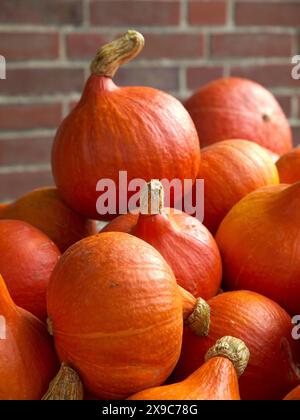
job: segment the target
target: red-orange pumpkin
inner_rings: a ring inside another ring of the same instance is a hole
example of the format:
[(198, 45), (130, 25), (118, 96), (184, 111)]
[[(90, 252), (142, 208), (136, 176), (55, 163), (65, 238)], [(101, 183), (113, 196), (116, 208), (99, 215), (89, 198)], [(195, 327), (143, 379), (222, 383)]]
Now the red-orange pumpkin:
[(178, 284), (190, 292), (196, 297), (200, 296), (207, 299), (215, 295), (220, 288), (222, 272), (222, 265), (220, 255), (214, 239), (207, 229), (195, 218), (177, 210), (175, 213), (173, 209), (163, 207), (163, 188), (160, 182), (155, 180), (148, 183), (141, 196), (141, 201), (146, 204), (146, 208), (141, 210), (140, 214), (136, 215), (128, 214), (120, 216), (107, 225), (102, 231), (117, 231), (130, 233), (146, 241), (159, 251), (173, 270)]
[(183, 319), (189, 315), (183, 307), (183, 302), (193, 310), (195, 299), (177, 286), (173, 272), (158, 252), (147, 243), (131, 235), (124, 233), (108, 232), (86, 238), (75, 244), (67, 250), (58, 263), (51, 278), (48, 290), (48, 299), (49, 329), (54, 336), (56, 348), (61, 361), (73, 367), (78, 373), (87, 391), (99, 398), (117, 399), (126, 397), (148, 387), (159, 385), (165, 381), (173, 369), (179, 357), (182, 337)]
[(286, 396), (284, 399), (285, 400), (300, 400), (300, 385), (294, 389), (287, 395)]
[(300, 383), (300, 366), (299, 343), (292, 338), (292, 325), (290, 316), (278, 304), (263, 296), (250, 291), (238, 291), (219, 294), (208, 301), (211, 312), (211, 319), (208, 337), (197, 337), (188, 330), (184, 330), (182, 353), (174, 376), (176, 380), (185, 378), (193, 372), (203, 364), (205, 354), (215, 341), (226, 335), (234, 336), (244, 341), (250, 352), (250, 358), (248, 366), (239, 382), (242, 399), (281, 399), (294, 387)]
[(244, 139), (253, 141), (267, 148), (276, 153), (281, 154), (289, 151), (292, 147), (292, 139), (290, 126), (280, 106), (272, 94), (262, 86), (250, 80), (232, 77), (217, 80), (206, 85), (199, 90), (186, 101), (185, 105), (191, 116), (197, 129), (200, 142), (203, 147), (216, 142), (229, 139)]
[(300, 180), (300, 146), (281, 156), (277, 162), (277, 166), (281, 182), (283, 183), (292, 184)]
[(50, 276), (60, 256), (60, 252), (56, 246), (44, 233), (25, 222), (17, 220), (0, 220), (0, 272), (3, 276), (12, 298), (17, 305), (29, 311), (41, 319), (46, 319), (47, 314), (46, 307), (46, 290)]
[(276, 301), (292, 315), (298, 315), (300, 311), (300, 238), (299, 234), (300, 218), (300, 181), (292, 186), (281, 184), (277, 186), (264, 187), (250, 194), (233, 207), (221, 224), (217, 233), (216, 238), (222, 256), (224, 273), (224, 287), (230, 290), (236, 290), (243, 289), (256, 291)]
[[(149, 182), (153, 178), (164, 179), (195, 179), (199, 169), (200, 159), (199, 141), (195, 127), (188, 113), (180, 102), (171, 96), (158, 90), (148, 87), (116, 87), (112, 79), (119, 66), (135, 57), (143, 47), (144, 41), (142, 35), (135, 31), (128, 31), (123, 37), (101, 48), (91, 66), (92, 73), (87, 82), (81, 99), (75, 108), (59, 127), (55, 140), (52, 153), (52, 165), (55, 181), (62, 198), (74, 209), (91, 218), (104, 218), (96, 210), (96, 201), (103, 193), (95, 191), (98, 181), (107, 178), (115, 182), (117, 195), (119, 191), (119, 171), (127, 171), (128, 182), (137, 177)], [(107, 216), (115, 212), (110, 204)], [(118, 196), (116, 202), (116, 211), (118, 213)]]
[(47, 389), (49, 382), (57, 372), (58, 364), (51, 339), (45, 327), (45, 325), (30, 313), (18, 307), (14, 304), (0, 274), (0, 370), (1, 374), (0, 383), (0, 400), (39, 400)]
[(37, 189), (26, 194), (14, 202), (0, 208), (0, 219), (13, 219), (22, 220), (34, 226), (43, 232), (57, 245), (61, 252), (64, 252), (69, 246), (83, 238), (96, 233), (96, 227), (95, 222), (87, 219), (83, 217), (66, 205), (61, 199), (56, 188), (50, 187), (45, 187)]
[(222, 337), (208, 352), (205, 357), (206, 363), (204, 364), (186, 379), (178, 383), (148, 389), (135, 394), (128, 399), (130, 400), (240, 400), (238, 380), (238, 376), (242, 375), (247, 365), (249, 358), (249, 350), (242, 341), (233, 337)]
[(222, 220), (235, 204), (241, 200), (244, 196), (260, 187), (271, 184), (278, 184), (279, 181), (278, 172), (269, 153), (264, 149), (258, 145), (252, 142), (244, 140), (226, 140), (212, 145), (202, 149), (202, 160), (198, 178), (204, 179), (205, 186), (204, 191), (204, 202), (205, 206), (204, 225), (214, 234), (215, 234)]

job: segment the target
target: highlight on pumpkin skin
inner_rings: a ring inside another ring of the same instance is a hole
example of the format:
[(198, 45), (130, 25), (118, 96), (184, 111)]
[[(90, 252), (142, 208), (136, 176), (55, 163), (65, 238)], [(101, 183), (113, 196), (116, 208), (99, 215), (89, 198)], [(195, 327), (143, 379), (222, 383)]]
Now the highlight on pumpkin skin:
[(210, 348), (206, 355), (206, 360), (204, 364), (187, 378), (178, 383), (151, 388), (132, 395), (128, 400), (240, 400), (238, 377), (242, 375), (247, 366), (249, 360), (250, 354), (249, 350), (243, 341), (234, 337), (226, 336), (216, 342), (214, 346)]
[(55, 377), (50, 383), (47, 391), (41, 400), (83, 400), (83, 386), (81, 381), (77, 372), (70, 367), (63, 363), (62, 363), (59, 371)]

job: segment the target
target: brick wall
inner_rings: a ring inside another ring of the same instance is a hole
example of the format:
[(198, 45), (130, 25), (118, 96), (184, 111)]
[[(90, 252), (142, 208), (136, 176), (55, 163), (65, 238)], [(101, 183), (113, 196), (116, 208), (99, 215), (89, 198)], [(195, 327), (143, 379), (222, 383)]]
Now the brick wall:
[(63, 117), (77, 100), (88, 73), (88, 64), (99, 46), (132, 26), (140, 31), (146, 36), (146, 46), (139, 59), (123, 68), (116, 78), (117, 83), (124, 85), (150, 85), (167, 91), (183, 99), (201, 85), (215, 78), (231, 75), (240, 75), (256, 80), (271, 89), (280, 101), (293, 126), (295, 143), (300, 142), (300, 81), (291, 79), (291, 56), (300, 53), (300, 0), (93, 0), (0, 0), (0, 54), (5, 56), (7, 61), (7, 80), (0, 80), (0, 199), (10, 199), (34, 187), (52, 183), (49, 162), (51, 144), (55, 129)]

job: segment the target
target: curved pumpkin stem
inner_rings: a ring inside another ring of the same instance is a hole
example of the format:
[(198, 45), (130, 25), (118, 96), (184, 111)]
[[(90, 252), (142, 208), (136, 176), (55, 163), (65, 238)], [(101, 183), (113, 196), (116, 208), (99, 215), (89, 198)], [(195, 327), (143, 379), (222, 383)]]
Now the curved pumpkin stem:
[(182, 299), (183, 311), (183, 318), (185, 326), (186, 326), (194, 331), (196, 335), (201, 336), (207, 336), (209, 332), (210, 320), (210, 307), (204, 299), (200, 298), (196, 298), (190, 293), (180, 286), (178, 286), (180, 294)]
[(141, 214), (154, 215), (161, 214), (164, 206), (164, 192), (163, 187), (160, 181), (156, 180), (151, 180), (150, 182), (146, 183), (142, 190), (140, 196), (140, 210)]
[(138, 32), (134, 30), (128, 30), (123, 36), (100, 48), (90, 66), (91, 73), (100, 76), (113, 77), (119, 68), (119, 67), (128, 62), (138, 55), (143, 48), (144, 44), (144, 37)]
[(42, 400), (83, 400), (83, 387), (79, 377), (77, 373), (71, 368), (64, 363), (62, 363), (61, 367), (54, 379), (50, 382), (48, 390), (44, 396), (43, 396)]

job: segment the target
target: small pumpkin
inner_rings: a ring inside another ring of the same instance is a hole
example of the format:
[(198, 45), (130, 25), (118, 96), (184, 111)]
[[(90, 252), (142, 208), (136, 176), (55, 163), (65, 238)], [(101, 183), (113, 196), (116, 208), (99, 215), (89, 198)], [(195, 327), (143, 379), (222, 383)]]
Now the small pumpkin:
[(15, 303), (19, 306), (29, 311), (44, 321), (47, 317), (46, 300), (46, 290), (50, 276), (60, 256), (60, 252), (56, 246), (44, 233), (25, 222), (17, 220), (0, 220), (0, 272), (3, 276), (11, 296)]
[(149, 387), (159, 385), (167, 379), (177, 362), (180, 353), (184, 317), (188, 324), (195, 324), (199, 313), (196, 299), (177, 286), (173, 272), (159, 253), (149, 244), (129, 234), (116, 232), (107, 232), (86, 238), (71, 246), (63, 255), (52, 274), (48, 289), (48, 297), (49, 331), (53, 334), (57, 352), (61, 361), (73, 367), (79, 375), (87, 392), (99, 398), (110, 399), (125, 398), (134, 393)]
[(204, 191), (204, 200), (205, 206), (204, 225), (214, 234), (215, 234), (222, 220), (233, 206), (249, 193), (265, 185), (278, 184), (279, 182), (278, 172), (269, 153), (259, 145), (249, 141), (236, 139), (221, 141), (202, 149), (202, 160), (198, 178), (204, 179), (205, 186)]
[(198, 369), (187, 378), (181, 382), (148, 389), (135, 394), (128, 399), (130, 400), (240, 400), (238, 377), (242, 375), (247, 366), (249, 358), (249, 351), (245, 344), (240, 340), (233, 337), (223, 337), (208, 351), (205, 358), (206, 362)]
[(286, 396), (284, 399), (285, 400), (298, 400), (299, 402), (300, 398), (300, 385), (298, 386), (294, 389), (287, 395)]
[(294, 387), (300, 384), (300, 365), (299, 344), (292, 337), (292, 328), (291, 317), (278, 304), (263, 296), (249, 291), (238, 291), (234, 292), (226, 292), (218, 295), (207, 301), (210, 308), (210, 322), (209, 333), (207, 337), (198, 337), (185, 328), (181, 356), (173, 376), (174, 382), (184, 379), (204, 363), (206, 353), (213, 344), (224, 335), (234, 336), (242, 340), (250, 351), (250, 357), (247, 369), (240, 379), (239, 384), (242, 399), (281, 399)]
[(56, 188), (50, 187), (45, 187), (37, 189), (26, 194), (14, 202), (7, 205), (0, 209), (0, 219), (13, 219), (22, 220), (36, 227), (46, 234), (58, 247), (62, 253), (70, 246), (84, 237), (89, 236), (96, 233), (96, 223), (83, 217), (67, 206), (61, 199)]
[[(119, 172), (125, 170), (128, 182), (137, 178), (148, 181), (154, 178), (171, 180), (176, 178), (182, 181), (186, 179), (195, 180), (200, 165), (200, 152), (198, 136), (192, 120), (182, 104), (177, 99), (159, 90), (148, 87), (117, 87), (112, 79), (119, 67), (134, 58), (143, 49), (144, 39), (140, 33), (130, 30), (125, 35), (100, 49), (91, 65), (91, 75), (86, 84), (82, 97), (77, 105), (62, 123), (57, 132), (52, 151), (52, 170), (57, 187), (63, 199), (73, 208), (88, 217), (96, 219), (115, 217), (119, 211), (118, 192), (125, 193), (119, 182)], [(96, 187), (99, 181), (104, 179), (114, 180), (118, 200), (100, 215), (95, 202), (103, 196), (103, 190), (97, 192)]]
[(0, 369), (1, 373), (0, 384), (0, 400), (39, 400), (45, 392), (51, 378), (56, 374), (58, 367), (58, 362), (54, 350), (53, 344), (44, 324), (30, 313), (23, 309), (16, 306), (12, 300), (9, 294), (2, 277), (0, 275)]
[(287, 119), (279, 104), (272, 93), (256, 82), (247, 79), (234, 77), (230, 77), (214, 81), (204, 86), (197, 91), (186, 101), (185, 105), (191, 116), (196, 126), (200, 142), (203, 147), (219, 141), (230, 139), (246, 139), (257, 143), (264, 147), (269, 149), (275, 153), (282, 154), (288, 152), (292, 147), (292, 139), (291, 130)]
[(292, 184), (296, 182), (300, 181), (300, 145), (298, 147), (283, 155), (279, 159), (276, 164), (278, 169), (280, 179), (282, 183)]
[(181, 211), (164, 207), (164, 193), (162, 184), (156, 180), (152, 180), (142, 190), (140, 202), (144, 204), (139, 214), (133, 215), (129, 213), (116, 218), (102, 230), (103, 232), (114, 231), (126, 232), (136, 236), (152, 245), (165, 259), (174, 272), (178, 284), (191, 293), (196, 297), (200, 296), (207, 299), (217, 294), (220, 287), (222, 274), (222, 267), (220, 255), (214, 239), (207, 229), (195, 218)]
[(230, 290), (244, 289), (258, 292), (276, 301), (292, 315), (300, 314), (300, 237), (296, 226), (300, 226), (300, 181), (292, 186), (281, 184), (277, 186), (268, 186), (251, 193), (233, 207), (221, 224), (216, 236), (217, 242), (222, 255), (224, 274), (224, 287)]

